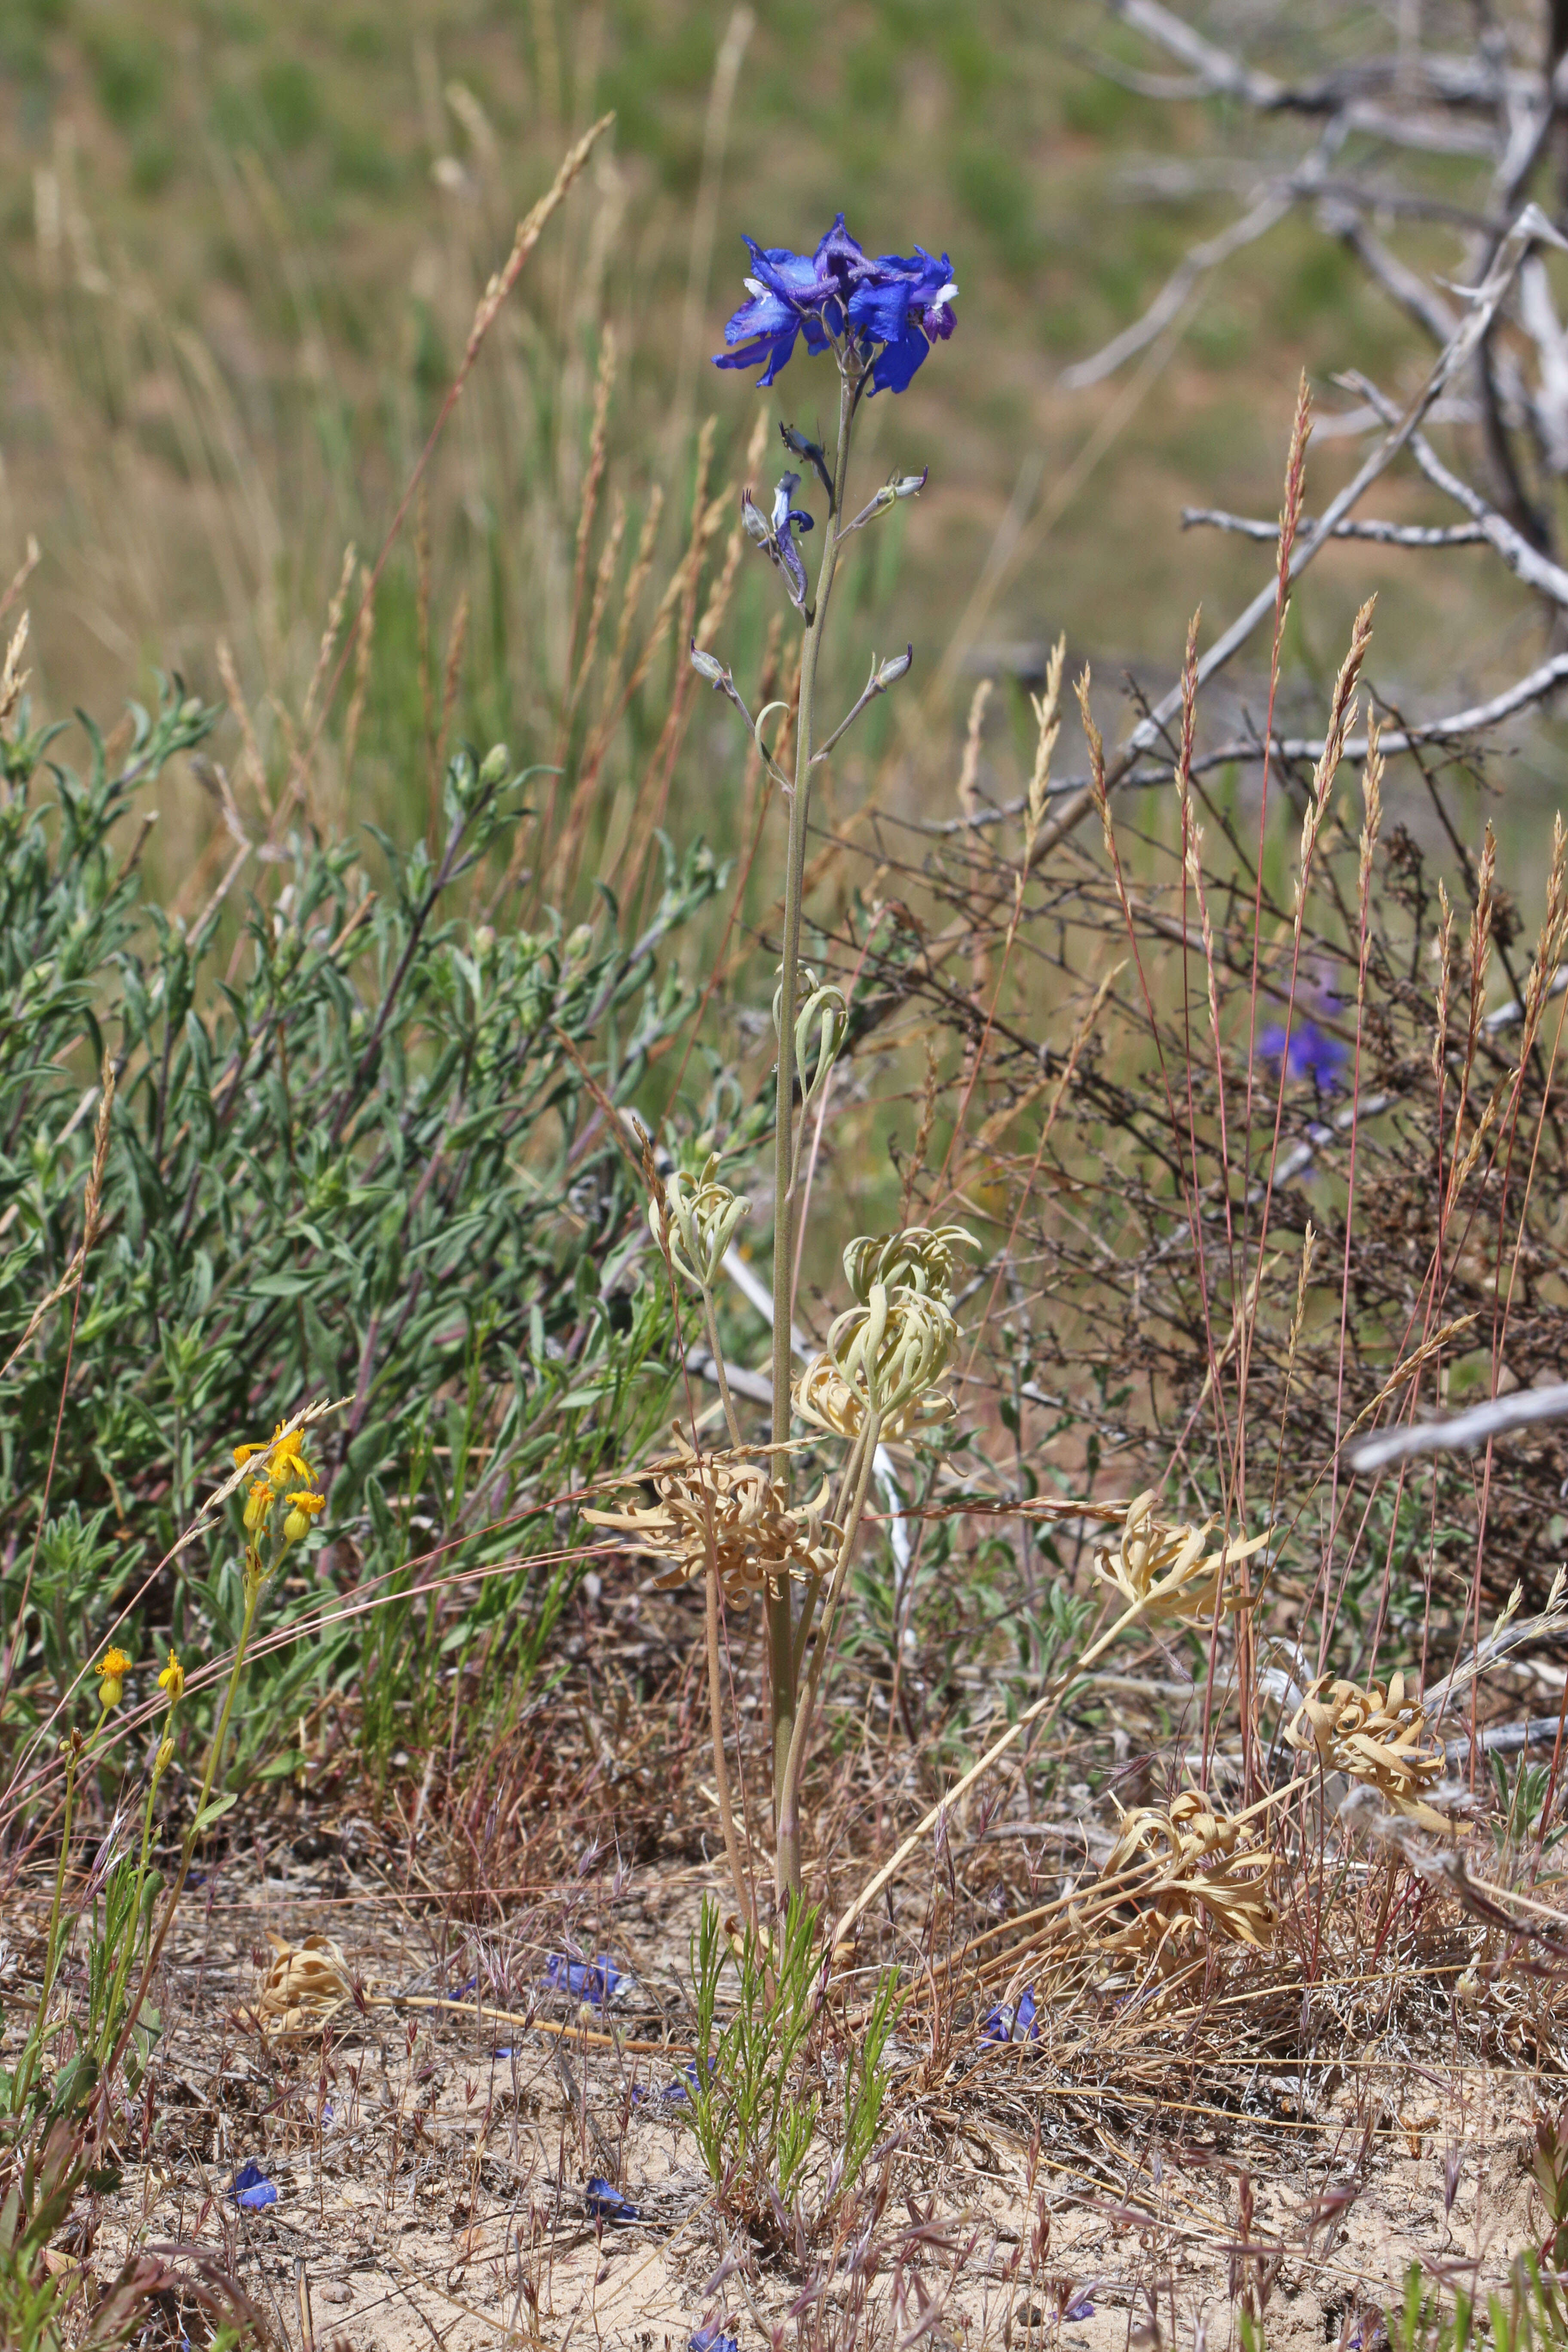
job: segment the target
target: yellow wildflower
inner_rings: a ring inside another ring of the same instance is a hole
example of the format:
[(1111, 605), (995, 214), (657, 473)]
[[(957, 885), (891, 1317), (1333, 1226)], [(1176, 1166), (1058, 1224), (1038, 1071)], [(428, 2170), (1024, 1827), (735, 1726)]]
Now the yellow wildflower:
[(266, 1457), (267, 1475), (275, 1489), (281, 1491), (290, 1475), (308, 1481), (315, 1476), (304, 1454), (302, 1432), (295, 1431), (286, 1433), (282, 1423), (278, 1423), (271, 1440), (266, 1444), (243, 1444), (233, 1449), (233, 1457), (237, 1467), (242, 1467), (257, 1454)]
[(159, 1687), (166, 1692), (171, 1709), (184, 1695), (184, 1680), (183, 1668), (174, 1651), (171, 1647), (167, 1664), (157, 1678)]
[(123, 1696), (123, 1678), (132, 1666), (133, 1661), (117, 1647), (111, 1647), (94, 1669), (100, 1679), (100, 1704), (105, 1712), (118, 1705)]
[(273, 1488), (267, 1478), (261, 1477), (254, 1481), (248, 1490), (243, 1522), (247, 1534), (253, 1534), (265, 1525), (273, 1502)]
[(285, 1540), (290, 1543), (298, 1541), (310, 1532), (312, 1519), (324, 1509), (326, 1497), (305, 1490), (289, 1493), (288, 1499), (291, 1507), (283, 1525)]
[(295, 1476), (303, 1481), (313, 1480), (314, 1475), (304, 1454), (302, 1433), (296, 1431), (285, 1434), (282, 1423), (276, 1426), (268, 1455), (268, 1473), (275, 1487), (281, 1491), (289, 1476)]

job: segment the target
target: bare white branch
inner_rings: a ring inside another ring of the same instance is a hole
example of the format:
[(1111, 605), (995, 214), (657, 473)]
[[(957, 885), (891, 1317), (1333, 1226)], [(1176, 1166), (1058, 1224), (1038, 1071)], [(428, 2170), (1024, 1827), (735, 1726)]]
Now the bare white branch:
[[(1336, 525), (1331, 536), (1405, 548), (1423, 550), (1489, 543), (1479, 523), (1447, 526), (1403, 525), (1384, 520), (1346, 518)], [(1277, 520), (1246, 517), (1217, 509), (1184, 508), (1181, 518), (1183, 530), (1199, 526), (1212, 527), (1260, 542), (1277, 544), (1279, 526)], [(1314, 528), (1310, 519), (1303, 518), (1303, 528)]]
[(1518, 1391), (1479, 1405), (1451, 1418), (1415, 1426), (1385, 1431), (1355, 1441), (1344, 1449), (1342, 1457), (1350, 1471), (1367, 1475), (1394, 1462), (1424, 1454), (1471, 1450), (1507, 1432), (1568, 1418), (1568, 1381), (1542, 1388)]

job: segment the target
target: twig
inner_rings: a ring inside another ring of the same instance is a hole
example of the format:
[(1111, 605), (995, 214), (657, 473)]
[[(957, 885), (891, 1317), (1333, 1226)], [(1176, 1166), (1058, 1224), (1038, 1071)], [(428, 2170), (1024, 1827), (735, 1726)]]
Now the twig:
[(1487, 1402), (1447, 1420), (1374, 1434), (1345, 1447), (1341, 1459), (1352, 1473), (1367, 1475), (1394, 1462), (1426, 1453), (1468, 1451), (1484, 1444), (1497, 1435), (1519, 1428), (1568, 1419), (1568, 1381), (1538, 1389), (1516, 1391)]

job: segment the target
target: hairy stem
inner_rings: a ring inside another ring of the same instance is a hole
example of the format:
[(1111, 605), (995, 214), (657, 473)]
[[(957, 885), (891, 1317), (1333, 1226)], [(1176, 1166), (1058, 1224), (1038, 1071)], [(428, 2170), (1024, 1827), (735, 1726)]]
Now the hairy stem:
[[(791, 1327), (795, 1239), (795, 1206), (793, 1193), (795, 1061), (794, 1036), (813, 742), (815, 691), (818, 656), (831, 594), (858, 383), (848, 372), (842, 373), (833, 510), (826, 518), (814, 610), (803, 646), (797, 725), (795, 782), (791, 800), (783, 924), (776, 1095), (772, 1437), (776, 1445), (787, 1441), (790, 1427)], [(766, 1603), (770, 1664), (776, 1896), (780, 1903), (801, 1888), (799, 1821), (784, 1815), (785, 1783), (796, 1722), (797, 1685), (791, 1595), (787, 1582)], [(777, 1478), (788, 1488), (788, 1455), (775, 1455)]]

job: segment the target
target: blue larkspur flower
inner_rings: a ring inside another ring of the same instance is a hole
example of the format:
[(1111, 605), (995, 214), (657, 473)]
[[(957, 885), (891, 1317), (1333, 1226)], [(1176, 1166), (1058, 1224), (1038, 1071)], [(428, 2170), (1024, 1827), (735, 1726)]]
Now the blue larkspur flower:
[(800, 487), (802, 477), (795, 471), (786, 471), (781, 477), (776, 488), (771, 520), (774, 535), (782, 541), (793, 530), (803, 534), (814, 529), (814, 520), (809, 513), (793, 506), (794, 492)]
[(731, 369), (762, 367), (758, 388), (771, 385), (804, 334), (808, 352), (817, 355), (847, 332), (871, 365), (870, 392), (905, 390), (934, 341), (947, 339), (954, 330), (956, 289), (947, 255), (938, 259), (917, 247), (912, 257), (868, 257), (848, 233), (841, 213), (812, 255), (796, 254), (786, 248), (763, 248), (747, 236), (753, 268), (746, 282), (750, 299), (732, 314), (725, 328), (726, 352), (715, 356), (715, 365)]
[(879, 345), (872, 372), (871, 392), (905, 390), (935, 341), (949, 339), (956, 322), (952, 304), (958, 294), (948, 256), (937, 259), (917, 246), (913, 257), (881, 256), (857, 288), (848, 303), (848, 319), (864, 344)]
[(1310, 1078), (1323, 1090), (1333, 1090), (1340, 1083), (1340, 1073), (1349, 1058), (1349, 1049), (1343, 1041), (1309, 1019), (1291, 1025), (1288, 1042), (1284, 1024), (1272, 1024), (1258, 1034), (1258, 1052), (1262, 1060), (1278, 1065), (1283, 1058), (1291, 1079)]
[(726, 2332), (721, 2321), (714, 2320), (699, 2328), (689, 2338), (690, 2352), (738, 2352), (738, 2339), (735, 2335)]

